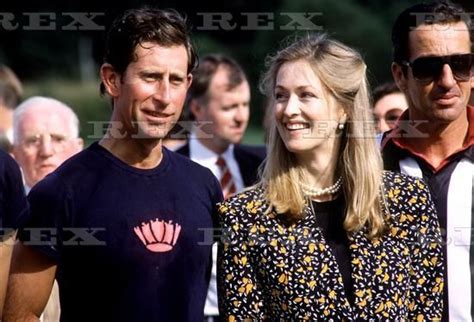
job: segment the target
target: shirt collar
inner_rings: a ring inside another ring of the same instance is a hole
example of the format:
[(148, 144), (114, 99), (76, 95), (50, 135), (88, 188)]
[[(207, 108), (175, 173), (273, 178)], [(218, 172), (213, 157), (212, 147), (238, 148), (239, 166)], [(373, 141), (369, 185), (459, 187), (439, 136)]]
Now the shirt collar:
[[(407, 109), (400, 117), (395, 128), (386, 135), (382, 142), (382, 149), (384, 149), (387, 144), (391, 142), (400, 148), (408, 151), (412, 154), (422, 159), (429, 165), (431, 164), (427, 160), (423, 154), (415, 152), (411, 149), (410, 145), (407, 144), (406, 134), (403, 127), (398, 125), (402, 122), (409, 122), (408, 111)], [(438, 170), (445, 166), (448, 162), (452, 155), (457, 154), (468, 149), (470, 147), (474, 145), (474, 107), (470, 106), (467, 106), (466, 111), (469, 125), (467, 134), (464, 140), (462, 147), (449, 156), (442, 162), (438, 168), (433, 170)]]
[[(190, 137), (189, 143), (190, 147), (190, 151), (193, 151), (192, 159), (198, 163), (216, 162), (219, 155), (209, 149), (200, 142), (195, 133), (192, 133)], [(226, 162), (233, 158), (234, 146), (232, 143), (228, 148), (222, 155)]]

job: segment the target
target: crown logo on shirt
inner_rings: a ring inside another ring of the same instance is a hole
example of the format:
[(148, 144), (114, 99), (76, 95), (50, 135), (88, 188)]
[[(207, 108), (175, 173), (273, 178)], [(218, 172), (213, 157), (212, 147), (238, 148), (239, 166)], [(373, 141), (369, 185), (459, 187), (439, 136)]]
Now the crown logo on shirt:
[(167, 252), (172, 250), (176, 243), (180, 233), (181, 229), (180, 225), (171, 221), (166, 222), (160, 219), (156, 219), (143, 223), (139, 226), (134, 227), (134, 231), (149, 251), (156, 252)]

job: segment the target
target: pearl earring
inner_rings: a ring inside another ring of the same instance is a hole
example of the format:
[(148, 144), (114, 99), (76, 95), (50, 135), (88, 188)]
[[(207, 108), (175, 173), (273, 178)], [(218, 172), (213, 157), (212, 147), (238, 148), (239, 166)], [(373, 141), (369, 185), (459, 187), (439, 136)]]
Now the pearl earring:
[(342, 122), (338, 124), (338, 129), (342, 131), (344, 129), (345, 123), (342, 123)]

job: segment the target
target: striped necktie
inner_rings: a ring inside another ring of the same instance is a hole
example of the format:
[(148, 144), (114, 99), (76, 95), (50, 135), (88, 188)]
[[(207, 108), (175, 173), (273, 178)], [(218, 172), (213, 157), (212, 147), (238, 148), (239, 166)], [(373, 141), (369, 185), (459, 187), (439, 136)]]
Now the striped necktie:
[(222, 156), (219, 156), (216, 162), (221, 172), (221, 173), (220, 183), (223, 194), (225, 200), (236, 192), (236, 186), (232, 178), (232, 176), (225, 160)]

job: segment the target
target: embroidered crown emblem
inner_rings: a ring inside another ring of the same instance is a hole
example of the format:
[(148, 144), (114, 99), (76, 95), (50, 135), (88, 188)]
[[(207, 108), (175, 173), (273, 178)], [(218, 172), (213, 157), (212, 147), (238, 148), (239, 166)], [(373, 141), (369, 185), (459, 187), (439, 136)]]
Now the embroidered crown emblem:
[(162, 220), (156, 219), (148, 222), (144, 222), (139, 226), (134, 227), (134, 231), (146, 247), (149, 250), (153, 252), (167, 252), (173, 249), (176, 243), (179, 236), (181, 230), (181, 226), (176, 223), (172, 223), (172, 221), (166, 222)]

